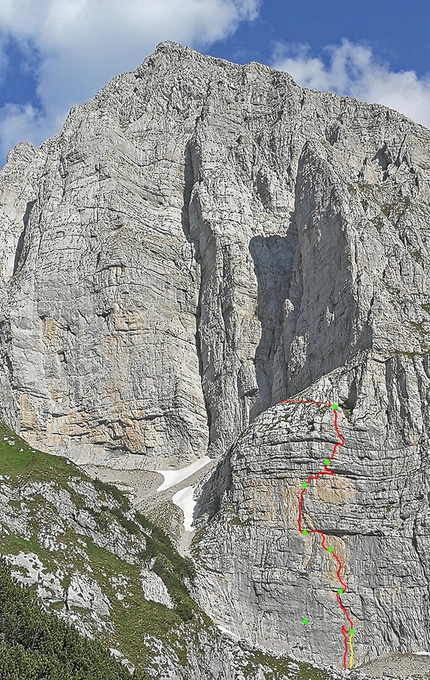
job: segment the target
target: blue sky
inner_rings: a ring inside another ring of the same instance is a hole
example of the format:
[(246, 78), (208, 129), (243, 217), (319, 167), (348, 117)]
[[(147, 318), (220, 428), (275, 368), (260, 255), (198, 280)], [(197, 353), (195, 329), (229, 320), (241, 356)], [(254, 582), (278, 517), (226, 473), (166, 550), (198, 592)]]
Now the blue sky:
[(59, 131), (71, 105), (83, 102), (97, 92), (108, 79), (126, 70), (133, 70), (163, 40), (175, 40), (205, 53), (240, 63), (256, 61), (287, 71), (302, 85), (322, 90), (330, 90), (371, 102), (375, 101), (395, 108), (430, 128), (430, 3), (425, 0), (358, 0), (351, 2), (336, 0), (302, 0), (298, 3), (287, 0), (0, 0), (0, 166), (4, 163), (7, 151), (24, 138), (36, 144)]
[(371, 47), (380, 58), (389, 62), (393, 71), (414, 70), (419, 77), (430, 71), (430, 4), (424, 0), (357, 0), (351, 3), (344, 0), (301, 0), (297, 2), (284, 2), (277, 0), (266, 0), (261, 6), (258, 17), (252, 22), (243, 23), (229, 40), (213, 44), (206, 53), (242, 63), (255, 60), (270, 65), (274, 42), (281, 41), (287, 43), (308, 43), (315, 54), (319, 54), (323, 46), (339, 43), (343, 37), (351, 42), (364, 43)]

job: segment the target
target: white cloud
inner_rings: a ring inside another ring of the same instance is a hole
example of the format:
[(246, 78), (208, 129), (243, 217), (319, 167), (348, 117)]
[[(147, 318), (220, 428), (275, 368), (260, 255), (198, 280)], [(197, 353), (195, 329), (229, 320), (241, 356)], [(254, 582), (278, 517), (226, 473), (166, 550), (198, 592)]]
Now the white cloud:
[(379, 60), (369, 47), (343, 40), (340, 46), (327, 46), (325, 51), (329, 58), (327, 65), (321, 58), (313, 57), (308, 45), (286, 45), (278, 44), (273, 54), (273, 67), (287, 72), (302, 86), (318, 90), (329, 90), (339, 94), (353, 97), (369, 103), (380, 103), (397, 110), (414, 120), (430, 128), (430, 74), (419, 79), (414, 71), (405, 71), (395, 72), (390, 70), (389, 65)]
[[(215, 41), (230, 36), (242, 21), (252, 20), (257, 16), (261, 0), (0, 0), (0, 49), (2, 36), (15, 38), (24, 48), (30, 45), (37, 50), (40, 60), (37, 76), (38, 80), (37, 94), (43, 106), (43, 114), (30, 106), (18, 107), (9, 104), (0, 111), (0, 154), (5, 154), (10, 147), (25, 138), (40, 144), (42, 133), (48, 136), (57, 132), (71, 104), (82, 103), (97, 92), (110, 78), (124, 71), (135, 69), (160, 41), (172, 40), (201, 49)], [(0, 51), (0, 70), (2, 56)]]
[(7, 40), (6, 36), (0, 33), (0, 87), (5, 80), (5, 76), (7, 68), (9, 64), (9, 59), (7, 53)]
[(64, 121), (65, 115), (53, 115), (48, 117), (30, 104), (23, 105), (7, 104), (0, 109), (0, 165), (1, 163), (1, 158), (6, 156), (9, 150), (20, 141), (24, 140), (29, 141), (36, 145), (40, 144), (52, 134), (59, 130)]

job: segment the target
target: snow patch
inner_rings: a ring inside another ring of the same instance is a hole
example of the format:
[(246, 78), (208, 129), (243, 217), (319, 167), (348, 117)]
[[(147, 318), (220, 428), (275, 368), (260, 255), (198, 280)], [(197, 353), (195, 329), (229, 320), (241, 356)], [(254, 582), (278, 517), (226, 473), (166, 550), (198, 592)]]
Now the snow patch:
[(240, 637), (228, 629), (218, 624), (217, 623), (217, 628), (222, 632), (230, 636), (236, 640), (240, 640)]
[(193, 486), (189, 486), (182, 489), (175, 494), (172, 498), (173, 503), (177, 505), (183, 512), (184, 516), (184, 529), (189, 532), (193, 531), (192, 525), (193, 521), (193, 515), (196, 502), (193, 497), (194, 488)]
[(207, 456), (203, 456), (203, 457), (182, 469), (174, 470), (159, 470), (155, 471), (164, 476), (164, 481), (159, 488), (158, 486), (157, 492), (163, 491), (183, 481), (193, 474), (207, 465), (212, 460)]

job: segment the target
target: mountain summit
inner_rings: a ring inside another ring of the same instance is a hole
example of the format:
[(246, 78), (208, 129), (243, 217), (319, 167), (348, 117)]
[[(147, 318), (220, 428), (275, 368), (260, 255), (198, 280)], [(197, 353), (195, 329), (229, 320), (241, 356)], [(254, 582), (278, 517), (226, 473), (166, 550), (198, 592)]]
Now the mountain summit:
[(85, 105), (73, 107), (60, 133), (37, 148), (25, 142), (12, 149), (0, 174), (0, 408), (4, 422), (36, 449), (66, 457), (90, 469), (138, 469), (152, 479), (158, 470), (179, 470), (210, 456), (212, 466), (194, 487), (194, 529), (188, 549), (197, 573), (193, 595), (211, 619), (251, 645), (341, 671), (371, 663), (377, 658), (395, 659), (398, 677), (430, 649), (429, 607), (430, 551), (429, 473), (430, 307), (430, 131), (388, 108), (299, 87), (289, 75), (256, 63), (241, 66), (206, 56), (172, 42), (164, 42), (133, 72), (115, 77)]

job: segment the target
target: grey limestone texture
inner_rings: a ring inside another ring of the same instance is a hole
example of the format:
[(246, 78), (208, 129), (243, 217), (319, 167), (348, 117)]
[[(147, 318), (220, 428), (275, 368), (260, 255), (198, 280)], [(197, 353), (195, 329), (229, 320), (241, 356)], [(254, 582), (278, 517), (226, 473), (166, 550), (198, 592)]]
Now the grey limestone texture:
[(91, 101), (72, 109), (61, 132), (38, 148), (24, 142), (11, 151), (0, 177), (0, 403), (4, 420), (36, 447), (94, 463), (137, 453), (147, 470), (185, 467), (207, 453), (220, 461), (199, 485), (192, 553), (199, 574), (194, 594), (210, 616), (252, 644), (318, 664), (341, 668), (343, 646), (334, 563), (315, 535), (301, 536), (296, 525), (300, 483), (319, 468), (337, 440), (329, 407), (277, 402), (298, 398), (339, 403), (339, 427), (346, 444), (336, 450), (332, 475), (311, 484), (304, 501), (304, 524), (323, 531), (344, 563), (345, 601), (354, 622), (354, 663), (358, 666), (380, 656), (430, 651), (429, 567), (430, 209), (430, 131), (389, 108), (300, 88), (288, 75), (253, 62), (240, 67), (167, 41), (135, 70), (112, 79)]

